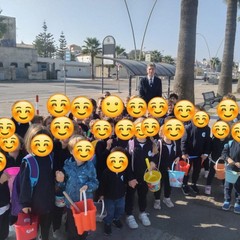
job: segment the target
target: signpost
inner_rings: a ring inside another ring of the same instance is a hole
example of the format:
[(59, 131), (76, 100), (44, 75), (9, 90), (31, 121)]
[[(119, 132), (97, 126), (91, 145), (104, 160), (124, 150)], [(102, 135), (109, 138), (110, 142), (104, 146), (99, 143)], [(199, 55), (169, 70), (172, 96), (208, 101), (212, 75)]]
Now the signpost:
[(65, 52), (65, 59), (63, 67), (64, 75), (64, 93), (66, 96), (66, 62), (71, 61), (71, 53), (69, 49), (66, 49)]

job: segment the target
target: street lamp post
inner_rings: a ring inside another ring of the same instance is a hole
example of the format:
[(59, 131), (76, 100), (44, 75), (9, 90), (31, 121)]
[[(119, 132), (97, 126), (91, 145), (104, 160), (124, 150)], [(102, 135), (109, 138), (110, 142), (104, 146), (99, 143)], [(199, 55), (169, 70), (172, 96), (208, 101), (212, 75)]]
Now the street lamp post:
[(201, 36), (203, 39), (206, 45), (208, 51), (209, 57), (209, 62), (211, 60), (211, 56), (209, 46), (206, 39), (204, 35), (200, 33), (196, 33), (196, 34)]

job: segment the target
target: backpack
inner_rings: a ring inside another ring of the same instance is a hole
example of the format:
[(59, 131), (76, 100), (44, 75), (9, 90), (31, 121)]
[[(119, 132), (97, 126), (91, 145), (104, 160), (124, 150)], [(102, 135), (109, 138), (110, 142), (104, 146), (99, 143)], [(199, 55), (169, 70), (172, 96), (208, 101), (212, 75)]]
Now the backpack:
[[(28, 165), (30, 173), (29, 174), (31, 186), (31, 195), (33, 194), (33, 190), (37, 183), (39, 178), (39, 167), (36, 158), (31, 154), (29, 154), (23, 158), (22, 162), (24, 162)], [(12, 196), (11, 201), (11, 213), (13, 216), (17, 216), (20, 211), (21, 213), (22, 207), (19, 201), (20, 187), (20, 171), (15, 178), (13, 182)], [(50, 153), (51, 167), (52, 169), (53, 167), (53, 162), (51, 154)]]

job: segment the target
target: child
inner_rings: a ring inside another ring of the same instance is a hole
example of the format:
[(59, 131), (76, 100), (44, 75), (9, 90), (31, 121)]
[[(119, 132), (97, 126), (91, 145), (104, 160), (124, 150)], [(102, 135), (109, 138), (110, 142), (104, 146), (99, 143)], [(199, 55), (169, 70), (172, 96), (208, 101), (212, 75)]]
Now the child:
[[(134, 229), (138, 228), (138, 225), (133, 215), (134, 199), (135, 192), (137, 191), (138, 195), (138, 203), (140, 212), (139, 216), (139, 220), (141, 221), (144, 226), (150, 226), (151, 223), (145, 211), (147, 206), (147, 198), (148, 188), (147, 183), (143, 180), (145, 172), (147, 168), (146, 162), (146, 158), (149, 158), (151, 165), (152, 161), (156, 162), (158, 158), (157, 157), (158, 150), (156, 145), (148, 138), (134, 138), (134, 146), (133, 151), (129, 151), (131, 155), (131, 159), (129, 163), (130, 168), (128, 174), (128, 179), (129, 179), (126, 196), (126, 206), (125, 208), (127, 217), (126, 221), (129, 228)], [(142, 122), (145, 118), (139, 118), (133, 123), (136, 124)]]
[[(100, 195), (100, 199), (104, 198), (107, 215), (104, 219), (104, 232), (106, 235), (110, 235), (112, 231), (111, 226), (112, 222), (117, 228), (122, 228), (122, 224), (120, 220), (121, 216), (124, 214), (125, 204), (125, 197), (127, 181), (126, 170), (122, 172), (118, 173), (113, 172), (109, 169), (107, 167), (103, 173), (102, 181), (101, 179), (99, 191)], [(111, 150), (111, 154), (113, 152), (120, 151), (126, 154), (127, 155), (125, 151), (122, 147), (115, 147)]]
[[(64, 182), (66, 192), (74, 202), (78, 202), (80, 199), (80, 191), (86, 190), (87, 198), (92, 198), (94, 192), (98, 187), (98, 181), (96, 177), (96, 172), (93, 163), (89, 161), (84, 162), (76, 159), (72, 156), (65, 161), (63, 169), (65, 174), (65, 184)], [(89, 233), (85, 232), (81, 235), (78, 234), (75, 224), (72, 211), (70, 208), (70, 205), (68, 201), (66, 201), (67, 211), (67, 220), (66, 224), (68, 239), (78, 239), (85, 240), (88, 234)], [(71, 154), (72, 154), (75, 144), (84, 138), (80, 135), (73, 135), (70, 139), (68, 144), (68, 148)], [(56, 175), (58, 182), (62, 182), (64, 178), (62, 171), (57, 171)]]
[[(162, 186), (164, 186), (164, 195), (163, 202), (168, 208), (175, 207), (170, 198), (171, 192), (171, 186), (170, 186), (168, 170), (172, 168), (172, 166), (173, 162), (177, 163), (179, 161), (181, 154), (180, 146), (179, 141), (173, 141), (167, 138), (163, 133), (163, 125), (160, 130), (159, 135), (161, 139), (159, 141), (159, 150), (160, 154), (159, 159), (160, 162), (158, 163), (159, 167), (159, 169), (162, 175), (161, 182), (161, 186), (160, 190), (154, 193), (155, 199), (154, 205), (154, 209), (161, 209), (161, 205), (160, 198)], [(167, 117), (165, 122), (169, 119), (171, 119), (171, 117)]]
[[(49, 240), (49, 232), (52, 218), (51, 218), (54, 205), (54, 179), (53, 162), (51, 154), (47, 155), (48, 156), (41, 157), (34, 155), (37, 162), (39, 171), (39, 175), (37, 183), (34, 187), (34, 189), (32, 189), (29, 175), (30, 173), (29, 165), (24, 161), (22, 161), (20, 169), (20, 186), (19, 203), (23, 206), (22, 211), (25, 213), (31, 212), (39, 217), (39, 222), (41, 229), (41, 234), (42, 240)], [(33, 138), (39, 134), (45, 134), (52, 138), (52, 135), (46, 127), (39, 124), (34, 124), (29, 127), (24, 139), (26, 151), (32, 155), (34, 154), (31, 148), (31, 142)]]

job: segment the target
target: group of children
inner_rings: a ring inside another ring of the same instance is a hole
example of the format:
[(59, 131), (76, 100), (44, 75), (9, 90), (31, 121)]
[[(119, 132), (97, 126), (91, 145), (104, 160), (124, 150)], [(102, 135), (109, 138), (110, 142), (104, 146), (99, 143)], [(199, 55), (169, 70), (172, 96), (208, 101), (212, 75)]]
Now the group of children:
[[(114, 124), (121, 118), (127, 118), (133, 120), (134, 124), (141, 123), (145, 118), (132, 119), (125, 110), (120, 118), (115, 119), (105, 117), (101, 110), (101, 102), (104, 97), (99, 99), (98, 103), (93, 99), (94, 112), (88, 119), (80, 120), (76, 119), (70, 114), (75, 126), (74, 133), (70, 138), (63, 140), (54, 139), (50, 131), (50, 124), (53, 119), (52, 115), (44, 119), (36, 115), (31, 124), (24, 125), (17, 123), (18, 127), (16, 131), (20, 140), (19, 147), (14, 152), (6, 153), (7, 163), (6, 168), (20, 166), (20, 188), (19, 201), (22, 206), (22, 210), (25, 214), (30, 212), (38, 216), (42, 240), (48, 240), (51, 224), (55, 237), (61, 226), (63, 213), (67, 213), (66, 230), (69, 240), (87, 239), (88, 233), (78, 234), (69, 202), (63, 198), (63, 190), (77, 203), (80, 199), (80, 192), (85, 191), (88, 198), (92, 198), (96, 201), (104, 198), (107, 214), (104, 220), (104, 233), (109, 236), (112, 231), (112, 225), (122, 229), (121, 217), (126, 213), (126, 223), (132, 229), (138, 228), (138, 224), (134, 215), (135, 202), (134, 197), (137, 191), (139, 213), (138, 218), (144, 226), (150, 226), (151, 222), (146, 212), (147, 204), (148, 185), (144, 180), (144, 175), (147, 167), (146, 158), (150, 160), (150, 168), (160, 170), (162, 177), (160, 190), (154, 193), (155, 200), (153, 204), (154, 209), (161, 209), (161, 194), (163, 186), (163, 203), (170, 208), (175, 206), (171, 199), (171, 189), (168, 172), (173, 163), (177, 164), (180, 158), (189, 160), (190, 166), (188, 174), (184, 176), (182, 190), (185, 195), (189, 195), (190, 189), (198, 195), (199, 191), (197, 184), (201, 169), (204, 163), (209, 173), (206, 181), (205, 194), (211, 194), (211, 184), (215, 174), (214, 163), (221, 157), (223, 161), (227, 161), (230, 168), (240, 172), (240, 144), (234, 140), (211, 138), (211, 132), (209, 126), (202, 128), (196, 127), (191, 121), (185, 124), (185, 133), (180, 140), (174, 141), (167, 138), (163, 132), (163, 124), (174, 117), (174, 105), (178, 99), (176, 94), (172, 94), (168, 102), (168, 113), (159, 120), (161, 126), (159, 134), (153, 137), (135, 137), (130, 140), (122, 140), (116, 137), (114, 133), (106, 139), (95, 139), (91, 129), (96, 120), (104, 118), (111, 124), (114, 130)], [(9, 175), (5, 174), (3, 169), (0, 173), (0, 240), (5, 240), (9, 233), (9, 224), (15, 223), (17, 217), (11, 213), (11, 201), (8, 186)], [(37, 134), (46, 134), (54, 141), (53, 151), (48, 155), (43, 157), (35, 156), (31, 148), (31, 141)], [(87, 139), (95, 144), (94, 161), (83, 162), (73, 157), (73, 146), (83, 139)], [(109, 154), (116, 151), (122, 151), (128, 158), (128, 168), (120, 173), (116, 173), (107, 168), (106, 160)], [(240, 213), (240, 179), (234, 185), (225, 181), (224, 199), (223, 210), (230, 210), (232, 189), (235, 189), (236, 201), (234, 207), (234, 213)], [(31, 169), (25, 158), (28, 153), (36, 159), (39, 171), (38, 182), (33, 186), (31, 185), (30, 174)], [(189, 174), (192, 166), (192, 184), (188, 186)], [(233, 98), (230, 95), (226, 97)]]

